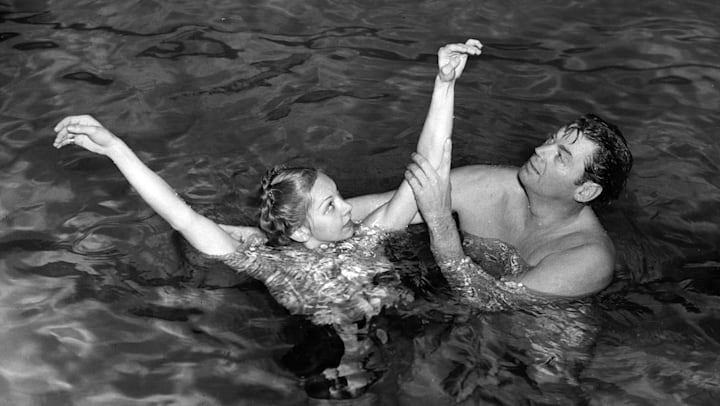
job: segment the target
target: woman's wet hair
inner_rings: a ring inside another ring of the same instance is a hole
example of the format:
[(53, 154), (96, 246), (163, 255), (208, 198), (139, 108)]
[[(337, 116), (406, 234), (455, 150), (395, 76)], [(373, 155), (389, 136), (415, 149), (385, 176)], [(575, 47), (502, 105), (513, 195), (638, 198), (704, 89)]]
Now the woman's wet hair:
[(292, 233), (305, 224), (310, 203), (310, 192), (318, 176), (319, 170), (312, 168), (287, 168), (283, 166), (276, 166), (268, 171), (262, 179), (260, 191), (260, 215), (259, 226), (266, 234), (268, 238), (268, 244), (277, 246), (290, 244)]
[(593, 114), (585, 114), (568, 125), (567, 129), (576, 129), (598, 146), (590, 161), (586, 163), (584, 174), (575, 184), (580, 185), (587, 181), (595, 182), (603, 188), (602, 193), (589, 204), (595, 208), (601, 207), (616, 199), (624, 188), (625, 184), (633, 163), (633, 157), (628, 147), (627, 142), (619, 128)]

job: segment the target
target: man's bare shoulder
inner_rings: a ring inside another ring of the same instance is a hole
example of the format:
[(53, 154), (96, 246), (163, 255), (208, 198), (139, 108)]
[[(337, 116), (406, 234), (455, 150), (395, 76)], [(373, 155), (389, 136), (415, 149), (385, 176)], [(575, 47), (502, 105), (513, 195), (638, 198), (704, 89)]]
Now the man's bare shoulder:
[(467, 179), (493, 179), (497, 177), (517, 177), (518, 168), (513, 166), (487, 165), (480, 164), (476, 165), (471, 165), (453, 168), (450, 175), (454, 178)]
[[(587, 227), (550, 241), (553, 247), (542, 254), (542, 249), (538, 252), (540, 259), (523, 278), (523, 282), (531, 289), (544, 293), (570, 297), (590, 295), (604, 289), (613, 279), (615, 250), (611, 240), (602, 228)], [(531, 262), (538, 261), (534, 258)]]
[(517, 176), (518, 168), (509, 166), (485, 165), (472, 165), (455, 168), (451, 171), (451, 180), (453, 188), (460, 188), (463, 190), (478, 190), (493, 189), (491, 190), (506, 189), (518, 185)]
[(454, 169), (451, 175), (453, 209), (458, 215), (461, 227), (465, 231), (487, 238), (499, 238), (513, 243), (513, 235), (517, 231), (519, 218), (517, 214), (526, 204), (525, 196), (517, 177), (517, 168), (504, 166), (474, 165)]
[(586, 251), (593, 254), (588, 258), (593, 258), (595, 262), (593, 265), (600, 268), (611, 268), (614, 261), (615, 250), (611, 239), (590, 207), (585, 207), (578, 220), (569, 226), (562, 228), (556, 233), (546, 235), (541, 238), (544, 241), (549, 253), (554, 252), (563, 256), (567, 251), (574, 250)]
[(611, 269), (614, 263), (615, 249), (611, 239), (602, 229), (589, 229), (582, 230), (566, 236), (557, 243), (561, 247), (560, 252), (571, 250), (582, 250), (594, 254), (590, 257), (595, 260), (595, 266), (601, 269)]
[(613, 242), (602, 225), (594, 212), (591, 208), (586, 206), (583, 210), (582, 217), (575, 228), (574, 232), (568, 234), (570, 241), (569, 245), (587, 246), (590, 247), (606, 260), (609, 258), (612, 262), (615, 252)]

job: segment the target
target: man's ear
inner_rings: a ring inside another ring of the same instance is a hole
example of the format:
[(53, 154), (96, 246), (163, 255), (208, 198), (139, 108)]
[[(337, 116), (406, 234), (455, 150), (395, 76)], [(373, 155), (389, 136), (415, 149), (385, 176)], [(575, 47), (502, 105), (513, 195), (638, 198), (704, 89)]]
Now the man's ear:
[(293, 232), (290, 236), (291, 239), (297, 242), (304, 243), (308, 241), (311, 235), (309, 228), (306, 226), (301, 226)]
[(574, 198), (577, 202), (582, 203), (588, 203), (597, 197), (601, 194), (603, 189), (601, 185), (591, 181), (586, 181), (581, 185), (577, 187), (575, 191)]

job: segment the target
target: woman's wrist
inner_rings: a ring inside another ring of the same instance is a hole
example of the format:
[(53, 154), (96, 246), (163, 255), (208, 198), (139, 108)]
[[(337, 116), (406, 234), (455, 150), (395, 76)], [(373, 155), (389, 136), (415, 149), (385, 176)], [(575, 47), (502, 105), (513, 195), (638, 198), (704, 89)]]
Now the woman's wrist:
[(135, 153), (126, 145), (122, 139), (116, 138), (113, 142), (106, 146), (104, 150), (104, 155), (105, 155), (114, 161), (135, 155)]
[(453, 77), (453, 79), (444, 79), (440, 73), (438, 73), (435, 78), (435, 86), (438, 87), (442, 87), (447, 89), (448, 90), (453, 90), (456, 81)]

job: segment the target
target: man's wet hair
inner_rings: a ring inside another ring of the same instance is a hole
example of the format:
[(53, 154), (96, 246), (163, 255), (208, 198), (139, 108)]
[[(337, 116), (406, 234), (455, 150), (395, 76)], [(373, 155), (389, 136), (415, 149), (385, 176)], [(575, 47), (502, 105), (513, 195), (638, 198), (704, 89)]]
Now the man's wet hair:
[(605, 206), (618, 197), (624, 188), (633, 163), (633, 158), (625, 138), (619, 128), (594, 114), (585, 114), (566, 126), (567, 130), (574, 129), (579, 131), (588, 139), (598, 146), (591, 158), (585, 165), (584, 175), (576, 182), (577, 186), (587, 181), (594, 182), (602, 186), (602, 193), (589, 203), (592, 207), (597, 208)]

